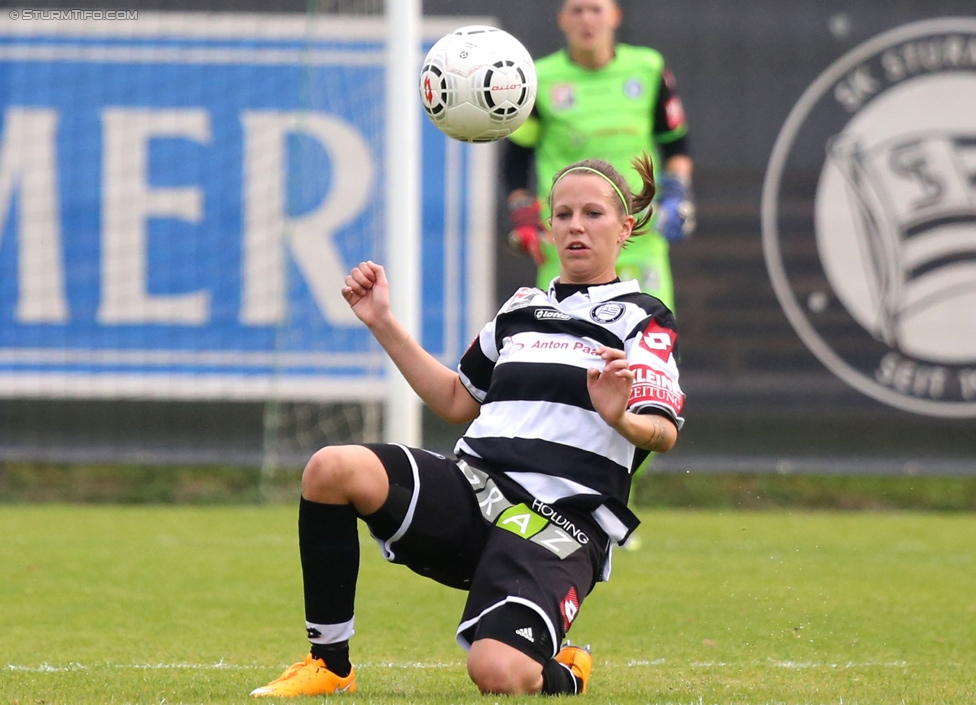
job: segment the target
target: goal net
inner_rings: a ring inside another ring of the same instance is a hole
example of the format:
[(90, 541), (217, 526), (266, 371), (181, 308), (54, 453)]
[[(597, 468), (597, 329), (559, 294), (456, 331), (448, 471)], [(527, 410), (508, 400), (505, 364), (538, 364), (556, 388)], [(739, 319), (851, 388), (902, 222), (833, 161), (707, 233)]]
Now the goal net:
[[(296, 401), (273, 394), (264, 406), (264, 447), (262, 469), (265, 478), (269, 481), (278, 470), (302, 467), (315, 450), (330, 444), (376, 442), (381, 441), (383, 428), (383, 399), (310, 400)], [(305, 81), (304, 103), (309, 111), (346, 111), (373, 125), (383, 124), (383, 93), (363, 90), (355, 71), (339, 70), (331, 73), (330, 80), (322, 80), (310, 71)], [(351, 27), (381, 27), (384, 15), (384, 0), (310, 0), (308, 14), (309, 25), (322, 27), (325, 22), (334, 27), (345, 25)], [(322, 170), (318, 166), (315, 151), (319, 146), (306, 141), (297, 147), (295, 158), (298, 175), (295, 180), (299, 200), (315, 200), (324, 187)], [(290, 331), (301, 330), (303, 311), (288, 309), (279, 339), (284, 341)], [(374, 248), (380, 247), (379, 228), (369, 232), (364, 225), (356, 235), (362, 242), (372, 242)], [(365, 354), (376, 354), (380, 347), (371, 338), (366, 341)]]

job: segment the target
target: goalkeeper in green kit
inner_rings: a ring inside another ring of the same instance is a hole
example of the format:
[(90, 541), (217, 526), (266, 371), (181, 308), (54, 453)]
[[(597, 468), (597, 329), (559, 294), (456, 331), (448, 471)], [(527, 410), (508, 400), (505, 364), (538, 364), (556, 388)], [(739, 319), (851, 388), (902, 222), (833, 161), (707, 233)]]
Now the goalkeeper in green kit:
[[(531, 256), (538, 266), (536, 286), (546, 292), (559, 273), (559, 261), (545, 225), (549, 217), (545, 196), (551, 187), (553, 175), (565, 164), (591, 158), (607, 160), (626, 177), (632, 190), (640, 188), (641, 179), (630, 163), (634, 156), (645, 152), (653, 158), (657, 194), (652, 232), (627, 244), (618, 257), (615, 270), (621, 280), (637, 280), (642, 290), (663, 302), (673, 312), (675, 308), (669, 252), (671, 243), (687, 238), (695, 228), (694, 205), (691, 185), (693, 162), (689, 154), (686, 117), (671, 74), (661, 54), (654, 49), (617, 43), (614, 35), (622, 20), (622, 11), (616, 0), (563, 0), (557, 19), (568, 46), (535, 62), (539, 84), (535, 106), (529, 120), (510, 136), (504, 155), (503, 168), (511, 222), (510, 245)], [(640, 538), (634, 533), (624, 548), (634, 550), (640, 548)], [(635, 477), (646, 471), (654, 456), (653, 452), (641, 467), (634, 470)], [(535, 191), (529, 190), (534, 166)]]
[[(694, 208), (691, 185), (693, 163), (688, 151), (686, 120), (672, 77), (659, 51), (615, 42), (615, 33), (623, 17), (616, 0), (563, 0), (557, 19), (568, 47), (536, 61), (539, 86), (535, 108), (526, 123), (510, 136), (503, 163), (511, 220), (510, 243), (533, 258), (538, 266), (537, 286), (546, 292), (552, 279), (558, 276), (558, 259), (548, 237), (546, 201), (538, 195), (548, 193), (553, 175), (562, 165), (589, 158), (606, 159), (627, 177), (632, 189), (640, 187), (640, 179), (629, 163), (634, 156), (646, 151), (654, 160), (658, 195), (655, 204), (654, 232), (627, 245), (616, 262), (621, 280), (637, 279), (643, 291), (654, 296), (674, 311), (674, 297), (669, 256), (669, 244), (686, 238), (694, 228)], [(529, 190), (534, 166), (535, 192)]]

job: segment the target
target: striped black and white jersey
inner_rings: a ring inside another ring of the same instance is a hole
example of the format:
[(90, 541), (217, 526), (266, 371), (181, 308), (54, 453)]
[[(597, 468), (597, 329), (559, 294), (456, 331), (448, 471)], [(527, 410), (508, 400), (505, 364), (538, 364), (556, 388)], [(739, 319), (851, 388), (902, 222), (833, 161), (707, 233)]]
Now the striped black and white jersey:
[(678, 334), (672, 313), (658, 300), (641, 292), (637, 282), (628, 281), (590, 287), (558, 301), (553, 284), (547, 293), (535, 288), (520, 288), (481, 331), (457, 366), (463, 384), (482, 405), (480, 413), (456, 444), (456, 455), (482, 459), (488, 468), (505, 474), (542, 502), (575, 506), (588, 510), (612, 539), (621, 542), (638, 523), (626, 506), (633, 472), (647, 455), (606, 424), (592, 406), (586, 383), (586, 370), (605, 366), (597, 351), (601, 346), (624, 350), (635, 377), (628, 408), (635, 413), (663, 413), (681, 427), (683, 399), (675, 357)]

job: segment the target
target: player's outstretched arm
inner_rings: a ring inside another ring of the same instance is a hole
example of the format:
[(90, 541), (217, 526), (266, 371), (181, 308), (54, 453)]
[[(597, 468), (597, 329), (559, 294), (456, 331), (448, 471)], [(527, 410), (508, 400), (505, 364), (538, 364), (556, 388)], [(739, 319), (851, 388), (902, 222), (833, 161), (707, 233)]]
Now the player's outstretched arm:
[(370, 330), (416, 393), (433, 412), (450, 423), (463, 423), (477, 417), (480, 407), (464, 387), (457, 373), (440, 363), (415, 341), (393, 315), (390, 309), (390, 290), (384, 267), (371, 261), (361, 263), (346, 276), (342, 294), (356, 315)]

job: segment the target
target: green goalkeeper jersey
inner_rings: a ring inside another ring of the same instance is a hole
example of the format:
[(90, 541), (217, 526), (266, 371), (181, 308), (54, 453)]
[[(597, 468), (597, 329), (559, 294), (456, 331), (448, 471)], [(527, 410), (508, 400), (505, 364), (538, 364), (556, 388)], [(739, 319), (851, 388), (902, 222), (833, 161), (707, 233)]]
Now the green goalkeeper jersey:
[[(572, 62), (564, 49), (535, 61), (539, 84), (534, 113), (510, 138), (514, 143), (534, 150), (538, 191), (544, 219), (548, 219), (547, 195), (554, 175), (566, 165), (585, 159), (596, 158), (608, 161), (624, 175), (635, 194), (641, 190), (642, 182), (629, 160), (645, 151), (652, 156), (656, 175), (660, 169), (658, 146), (682, 137), (688, 130), (680, 103), (668, 85), (664, 59), (657, 50), (617, 43), (612, 61), (601, 69), (591, 70)], [(673, 294), (667, 240), (653, 232), (632, 239), (618, 261), (618, 272), (622, 278), (639, 280), (644, 291), (656, 296), (673, 310)], [(552, 245), (545, 241), (542, 248), (547, 260), (539, 267), (537, 286), (545, 290), (552, 278), (558, 276), (558, 258)]]

